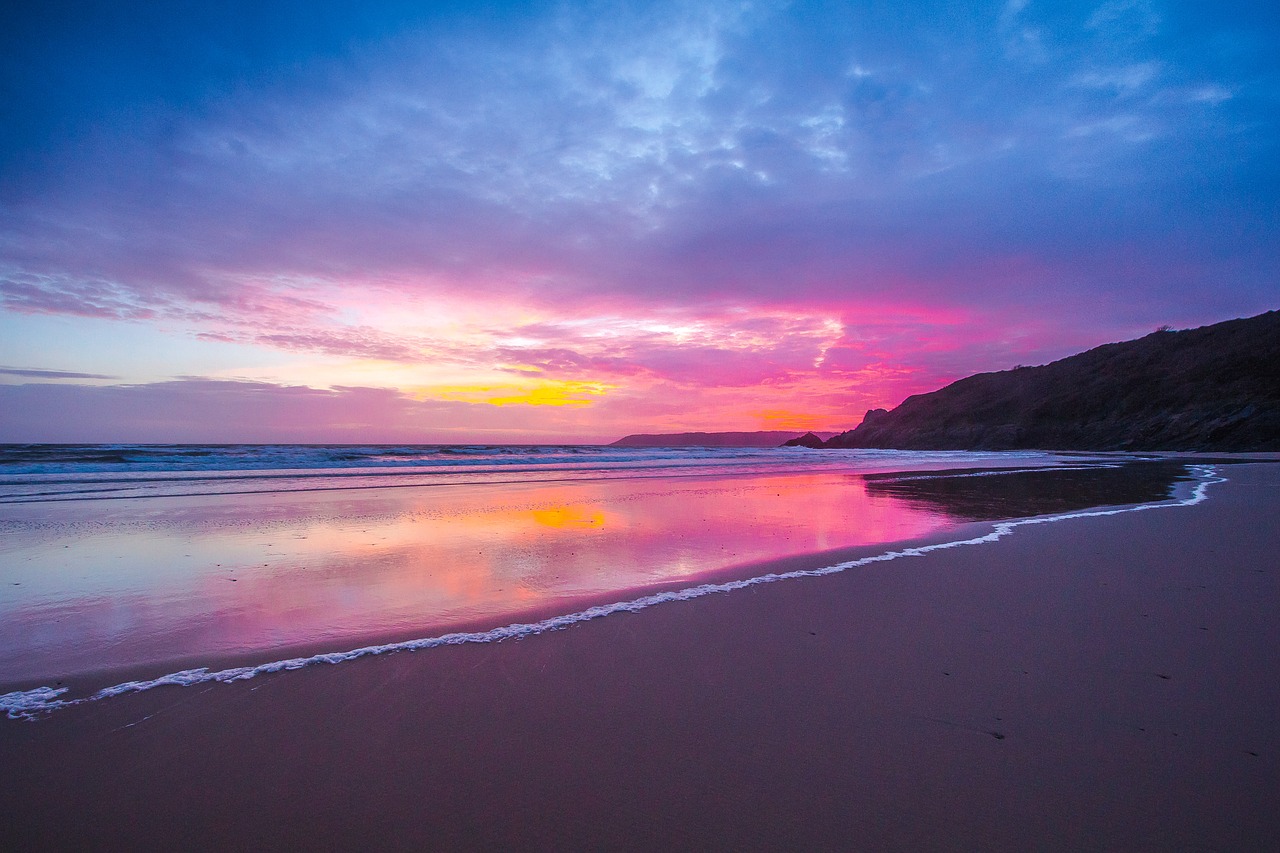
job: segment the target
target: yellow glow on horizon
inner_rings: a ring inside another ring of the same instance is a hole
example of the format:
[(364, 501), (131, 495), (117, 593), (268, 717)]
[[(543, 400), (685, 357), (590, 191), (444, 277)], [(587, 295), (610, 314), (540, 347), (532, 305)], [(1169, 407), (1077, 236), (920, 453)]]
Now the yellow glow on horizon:
[(421, 399), (432, 399), (458, 402), (483, 403), (497, 406), (518, 405), (541, 406), (588, 406), (617, 386), (601, 383), (567, 380), (541, 380), (532, 385), (508, 383), (494, 384), (432, 386), (415, 389), (413, 395)]
[(810, 431), (823, 429), (831, 419), (830, 416), (823, 416), (794, 412), (778, 409), (770, 409), (753, 413), (760, 421), (764, 430), (799, 430)]

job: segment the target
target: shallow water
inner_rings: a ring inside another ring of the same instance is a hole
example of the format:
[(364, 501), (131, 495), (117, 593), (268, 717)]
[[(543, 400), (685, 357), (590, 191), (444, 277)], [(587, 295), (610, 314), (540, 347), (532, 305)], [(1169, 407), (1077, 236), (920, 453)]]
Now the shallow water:
[[(278, 650), (305, 647), (343, 649), (378, 638), (431, 635), (459, 625), (503, 625), (525, 614), (568, 612), (585, 602), (614, 600), (628, 591), (677, 584), (780, 557), (912, 539), (945, 531), (974, 517), (964, 491), (1015, 495), (994, 518), (1046, 512), (1031, 492), (1052, 495), (1054, 512), (1069, 506), (1138, 502), (1167, 495), (1177, 472), (1140, 478), (1116, 476), (1111, 466), (1080, 472), (1081, 461), (1042, 454), (924, 454), (739, 450), (653, 451), (600, 454), (586, 471), (561, 447), (531, 471), (493, 473), (494, 450), (459, 455), (490, 460), (459, 483), (456, 469), (413, 473), (420, 481), (371, 488), (361, 468), (353, 478), (328, 476), (326, 469), (257, 470), (261, 491), (227, 495), (209, 467), (159, 471), (182, 483), (180, 493), (64, 501), (85, 479), (112, 475), (75, 466), (103, 466), (102, 456), (78, 448), (66, 455), (95, 460), (30, 475), (58, 493), (39, 499), (23, 481), (0, 511), (0, 684), (28, 683), (86, 672), (153, 666), (161, 673), (167, 661), (274, 660)], [(976, 466), (1055, 467), (1051, 472), (968, 477)], [(949, 468), (964, 476), (921, 475), (920, 469)], [(916, 471), (898, 478), (873, 475), (888, 470)], [(312, 454), (317, 466), (333, 462), (328, 452)], [(294, 490), (299, 470), (313, 487)], [(277, 448), (268, 456), (299, 461)]]

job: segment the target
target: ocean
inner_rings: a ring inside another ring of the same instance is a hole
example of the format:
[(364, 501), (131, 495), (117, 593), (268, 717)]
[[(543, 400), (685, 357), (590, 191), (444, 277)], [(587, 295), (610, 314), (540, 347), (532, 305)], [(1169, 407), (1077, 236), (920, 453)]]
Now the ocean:
[(995, 465), (1049, 465), (1057, 458), (1040, 452), (990, 453), (841, 450), (815, 452), (806, 448), (632, 448), (580, 445), (113, 445), (0, 445), (0, 502), (97, 499), (441, 485), (519, 483), (564, 480), (815, 472), (866, 472)]
[[(1183, 465), (1035, 452), (991, 453), (733, 448), (620, 448), (595, 446), (103, 445), (10, 445), (0, 449), (0, 688), (9, 690), (0, 706), (13, 716), (149, 687), (247, 678), (266, 672), (436, 645), (504, 640), (687, 598), (880, 563), (994, 535), (992, 521), (1116, 505), (1192, 499)], [(805, 569), (778, 571), (778, 562), (804, 556)]]

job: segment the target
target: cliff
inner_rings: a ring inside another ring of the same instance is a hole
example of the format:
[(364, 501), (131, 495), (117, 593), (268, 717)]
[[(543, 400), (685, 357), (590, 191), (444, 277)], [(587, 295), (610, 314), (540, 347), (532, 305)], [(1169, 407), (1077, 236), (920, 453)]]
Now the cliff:
[(1137, 340), (1105, 345), (1046, 365), (973, 375), (933, 392), (910, 397), (892, 411), (869, 411), (860, 426), (825, 441), (824, 447), (922, 449), (995, 449), (1280, 451), (1280, 311), (1183, 331), (1158, 331)]

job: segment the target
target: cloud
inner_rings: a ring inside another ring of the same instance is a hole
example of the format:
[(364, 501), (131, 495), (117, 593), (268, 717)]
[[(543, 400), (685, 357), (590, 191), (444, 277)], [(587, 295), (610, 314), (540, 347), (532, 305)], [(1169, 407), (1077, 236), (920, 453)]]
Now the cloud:
[[(712, 3), (683, 14), (673, 6), (601, 20), (570, 7), (561, 16), (536, 21), (527, 35), (464, 36), (447, 30), (405, 31), (350, 66), (317, 64), (330, 82), (319, 91), (297, 90), (280, 81), (245, 87), (198, 113), (180, 113), (167, 135), (89, 151), (80, 163), (65, 162), (43, 194), (20, 198), (12, 209), (28, 274), (61, 277), (15, 285), (10, 300), (19, 308), (94, 312), (146, 319), (187, 300), (195, 311), (247, 311), (233, 295), (264, 275), (333, 281), (397, 277), (412, 288), (487, 286), (553, 299), (607, 289), (643, 302), (654, 280), (700, 288), (698, 273), (712, 251), (718, 276), (747, 279), (749, 296), (779, 303), (816, 277), (801, 261), (817, 243), (832, 267), (852, 269), (841, 288), (882, 287), (861, 262), (870, 244), (895, 265), (937, 243), (971, 237), (998, 252), (1010, 243), (1035, 244), (1035, 230), (1051, 224), (1031, 212), (1018, 223), (1002, 222), (1003, 194), (988, 189), (993, 181), (1025, 195), (1072, 191), (1104, 215), (1121, 213), (1110, 188), (1084, 180), (1096, 169), (1120, 168), (1160, 196), (1185, 191), (1154, 155), (1145, 166), (1100, 140), (1084, 150), (1070, 140), (1084, 128), (1167, 126), (1168, 106), (1156, 101), (1129, 118), (1069, 93), (1084, 88), (1129, 92), (1152, 85), (1160, 64), (1144, 49), (1095, 55), (1080, 36), (1071, 46), (1078, 55), (1043, 79), (1026, 78), (985, 58), (938, 60), (867, 12), (804, 19), (802, 9), (735, 15)], [(1051, 223), (1083, 255), (1105, 242), (1078, 213)], [(965, 223), (929, 216), (932, 207), (964, 202), (970, 215)], [(1013, 4), (1003, 18), (1020, 23), (1041, 14), (1036, 6)], [(903, 24), (946, 37), (922, 12)], [(1129, 13), (1136, 4), (1114, 4), (1098, 21)], [(1203, 125), (1185, 144), (1205, 145), (1213, 127)], [(769, 279), (755, 272), (769, 252)], [(956, 172), (949, 182), (929, 180), (941, 172)], [(1135, 222), (1119, 214), (1120, 234)], [(1133, 132), (1106, 134), (1122, 144)], [(1077, 187), (1056, 186), (1068, 174)]]
[(1069, 82), (1080, 87), (1107, 90), (1123, 95), (1129, 95), (1137, 92), (1146, 87), (1156, 79), (1160, 72), (1159, 64), (1154, 62), (1145, 62), (1121, 67), (1105, 69), (1092, 69), (1079, 73)]
[(544, 440), (572, 433), (540, 426), (526, 408), (434, 400), (417, 400), (393, 389), (352, 387), (321, 389), (268, 383), (191, 378), (158, 383), (102, 386), (51, 384), (0, 385), (0, 442), (243, 442), (252, 443), (295, 442), (420, 443), (489, 440)]
[[(1209, 13), (1140, 2), (1016, 3), (962, 11), (949, 4), (669, 3), (495, 7), (484, 12), (419, 3), (358, 11), (320, 2), (311, 14), (218, 3), (181, 20), (136, 3), (87, 7), (80, 16), (17, 16), (1, 44), (0, 84), (15, 94), (0, 156), (0, 311), (156, 325), (182, 335), (328, 363), (344, 360), (476, 374), (405, 382), (482, 388), (525, 379), (609, 384), (606, 398), (575, 408), (598, 417), (639, 389), (785, 387), (807, 406), (843, 382), (891, 396), (913, 382), (1120, 337), (1167, 322), (1188, 326), (1275, 307), (1276, 189), (1280, 184), (1274, 17), (1246, 9)], [(909, 315), (925, 304), (944, 317), (894, 335), (875, 319)]]
[(25, 378), (46, 379), (97, 379), (104, 380), (119, 379), (119, 377), (107, 375), (38, 368), (22, 368), (0, 367), (0, 374)]
[[(525, 344), (491, 352), (483, 345), (471, 356), (477, 366), (509, 358), (504, 380), (467, 383), (402, 383), (400, 389), (339, 384), (326, 388), (276, 382), (185, 377), (165, 382), (102, 385), (54, 384), (0, 385), (0, 441), (319, 442), (426, 442), (603, 440), (646, 429), (770, 428), (786, 422), (824, 429), (847, 428), (865, 408), (890, 404), (963, 375), (1000, 351), (992, 337), (975, 358), (972, 319), (924, 313), (913, 318), (863, 312), (853, 326), (832, 318), (701, 314), (640, 322), (622, 319), (564, 326), (546, 322), (518, 329)], [(903, 348), (922, 352), (916, 359), (901, 359)], [(46, 378), (52, 373), (38, 368), (21, 372)], [(951, 334), (939, 335), (940, 324), (950, 323)]]
[(1114, 34), (1137, 39), (1146, 38), (1154, 35), (1158, 32), (1162, 19), (1149, 0), (1114, 0), (1103, 4), (1090, 14), (1084, 25), (1089, 29), (1108, 31)]
[(20, 312), (60, 314), (112, 319), (143, 320), (155, 319), (161, 313), (160, 304), (173, 304), (169, 299), (159, 304), (146, 298), (128, 286), (104, 280), (79, 279), (74, 276), (20, 273), (0, 278), (0, 306)]

